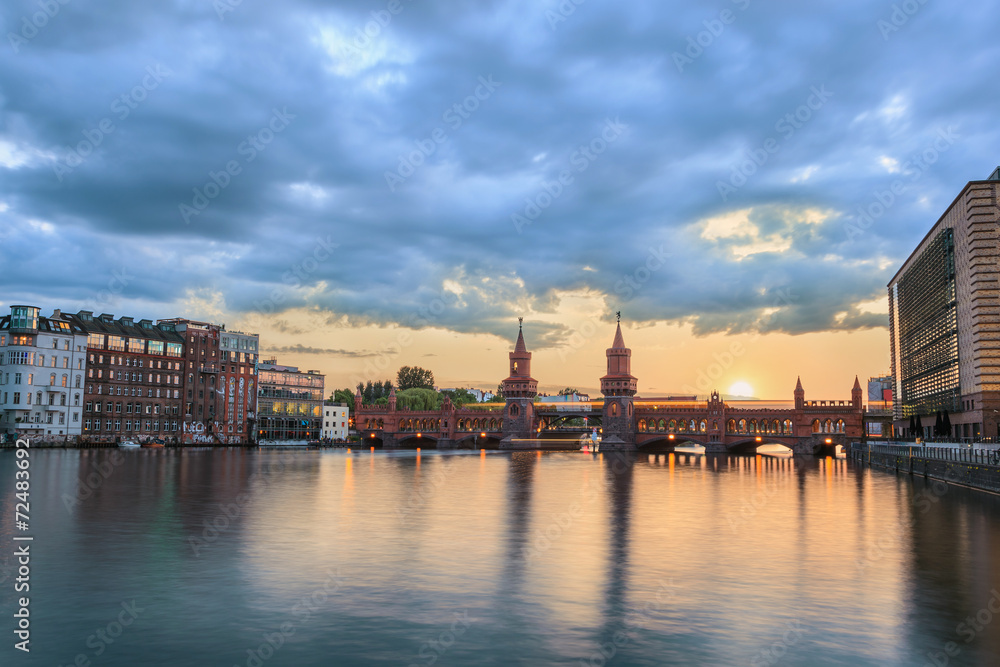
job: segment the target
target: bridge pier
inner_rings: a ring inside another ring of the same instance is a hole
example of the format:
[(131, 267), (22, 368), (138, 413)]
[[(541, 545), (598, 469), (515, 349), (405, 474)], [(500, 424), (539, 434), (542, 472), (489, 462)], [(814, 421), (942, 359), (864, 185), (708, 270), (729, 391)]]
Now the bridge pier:
[(599, 447), (599, 451), (604, 452), (633, 452), (637, 450), (635, 442), (628, 442), (624, 440), (616, 435), (602, 438)]

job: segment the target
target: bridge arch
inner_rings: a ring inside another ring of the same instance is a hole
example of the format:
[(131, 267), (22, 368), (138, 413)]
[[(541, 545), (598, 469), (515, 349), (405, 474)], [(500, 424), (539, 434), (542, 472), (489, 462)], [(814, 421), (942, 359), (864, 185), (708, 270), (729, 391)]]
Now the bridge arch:
[(640, 451), (649, 451), (653, 450), (662, 451), (672, 451), (676, 446), (693, 445), (707, 446), (708, 443), (697, 437), (691, 437), (686, 434), (677, 434), (671, 439), (670, 434), (664, 433), (664, 434), (645, 439), (637, 443), (637, 449)]
[(794, 451), (793, 443), (781, 438), (770, 438), (762, 436), (759, 442), (756, 437), (743, 439), (726, 445), (727, 453), (732, 454), (754, 454), (758, 453), (758, 449), (763, 446), (776, 445), (782, 446), (790, 451)]
[(419, 448), (424, 449), (436, 449), (438, 445), (438, 438), (424, 434), (413, 434), (399, 437), (397, 441), (400, 448), (405, 449), (415, 449)]

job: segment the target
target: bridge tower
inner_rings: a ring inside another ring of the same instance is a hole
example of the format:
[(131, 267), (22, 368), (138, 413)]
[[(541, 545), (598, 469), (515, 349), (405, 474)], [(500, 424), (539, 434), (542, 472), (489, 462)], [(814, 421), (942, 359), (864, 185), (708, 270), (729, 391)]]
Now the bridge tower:
[(519, 318), (519, 331), (514, 351), (509, 354), (509, 375), (502, 383), (506, 403), (503, 421), (503, 437), (501, 448), (513, 448), (517, 446), (511, 441), (516, 438), (534, 438), (534, 399), (537, 394), (537, 380), (531, 377), (530, 366), (532, 354), (527, 351), (523, 336), (523, 318)]
[(631, 350), (625, 346), (621, 330), (619, 313), (616, 333), (611, 348), (606, 350), (607, 362), (607, 374), (601, 378), (601, 391), (604, 396), (601, 450), (634, 450), (636, 446), (636, 427), (633, 402), (633, 398), (637, 390), (637, 380), (630, 372)]

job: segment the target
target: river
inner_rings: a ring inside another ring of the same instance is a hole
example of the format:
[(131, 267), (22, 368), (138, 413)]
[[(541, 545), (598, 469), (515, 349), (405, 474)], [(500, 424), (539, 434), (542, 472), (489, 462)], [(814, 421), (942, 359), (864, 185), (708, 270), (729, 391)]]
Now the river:
[[(424, 665), (1000, 665), (1000, 497), (857, 468), (844, 459), (563, 453), (192, 450), (156, 450), (33, 450), (30, 457), (30, 522), (25, 532), (15, 526), (15, 454), (0, 450), (0, 600), (4, 606), (0, 665)], [(30, 597), (30, 655), (15, 649), (15, 613), (21, 596)], [(29, 545), (29, 592), (17, 593), (18, 546)]]

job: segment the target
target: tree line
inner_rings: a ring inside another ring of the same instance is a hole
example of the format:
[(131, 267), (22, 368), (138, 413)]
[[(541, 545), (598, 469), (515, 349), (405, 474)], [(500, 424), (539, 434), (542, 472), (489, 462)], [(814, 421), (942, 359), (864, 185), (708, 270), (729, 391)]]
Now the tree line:
[(348, 388), (334, 390), (330, 397), (332, 401), (345, 404), (350, 408), (351, 412), (355, 412), (355, 392), (360, 393), (365, 404), (372, 405), (386, 406), (391, 392), (395, 388), (398, 409), (425, 410), (438, 410), (447, 395), (456, 407), (477, 402), (476, 396), (465, 389), (438, 391), (434, 389), (434, 377), (432, 371), (416, 366), (403, 366), (398, 370), (395, 383), (390, 380), (359, 382), (354, 391)]

